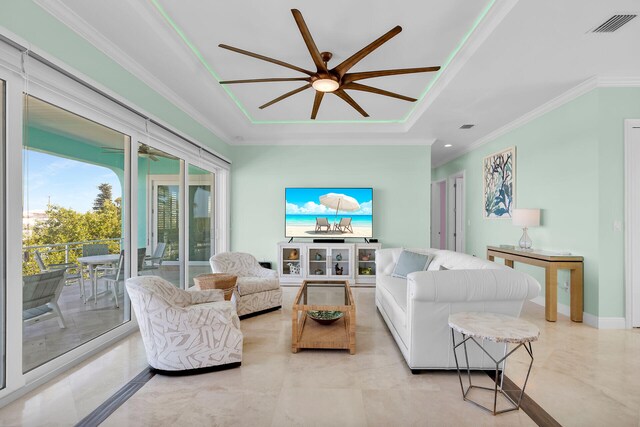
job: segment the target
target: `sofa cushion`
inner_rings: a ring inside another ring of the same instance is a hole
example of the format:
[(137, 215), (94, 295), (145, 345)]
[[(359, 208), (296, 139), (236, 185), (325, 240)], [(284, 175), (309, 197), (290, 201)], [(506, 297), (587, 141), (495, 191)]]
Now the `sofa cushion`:
[(400, 255), (392, 273), (393, 277), (406, 279), (407, 274), (419, 271), (423, 271), (427, 269), (433, 257), (432, 255), (423, 254), (409, 251), (403, 250)]
[(238, 277), (237, 282), (237, 286), (238, 292), (240, 296), (247, 295), (270, 290), (274, 290), (279, 289), (279, 282), (277, 278), (263, 277)]

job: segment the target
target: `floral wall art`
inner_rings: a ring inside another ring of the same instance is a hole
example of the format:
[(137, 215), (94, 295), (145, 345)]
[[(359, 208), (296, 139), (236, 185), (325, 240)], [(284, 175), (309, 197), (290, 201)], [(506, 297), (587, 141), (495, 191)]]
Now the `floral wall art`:
[(484, 218), (511, 218), (511, 214), (514, 206), (515, 194), (515, 147), (510, 147), (502, 151), (489, 155), (483, 159), (483, 184)]

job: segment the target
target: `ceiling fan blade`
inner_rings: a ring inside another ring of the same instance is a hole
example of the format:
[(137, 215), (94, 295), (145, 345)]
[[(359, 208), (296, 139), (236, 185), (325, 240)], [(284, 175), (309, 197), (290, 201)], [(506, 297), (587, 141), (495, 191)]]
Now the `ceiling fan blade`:
[(316, 91), (311, 117), (312, 120), (315, 120), (322, 100), (324, 95), (324, 92), (318, 91)]
[(374, 41), (335, 67), (334, 70), (340, 77), (344, 76), (346, 72), (350, 69), (357, 63), (376, 49), (402, 31), (402, 27), (396, 26), (385, 34)]
[(278, 65), (295, 70), (310, 76), (317, 74), (308, 70), (303, 69), (294, 65), (275, 59), (251, 52), (223, 44), (219, 44), (219, 47), (238, 53)]
[(276, 103), (286, 98), (298, 93), (311, 87), (311, 86), (310, 82), (309, 84), (293, 90), (284, 94), (265, 104), (258, 108), (263, 109)]
[(303, 77), (298, 78), (268, 78), (254, 79), (236, 80), (220, 81), (219, 84), (230, 84), (247, 83), (270, 82), (276, 82), (299, 81), (309, 81), (309, 78)]
[(432, 67), (426, 67), (412, 68), (398, 69), (382, 70), (362, 72), (353, 73), (349, 73), (344, 76), (342, 81), (344, 85), (345, 84), (355, 81), (365, 79), (395, 75), (417, 73), (428, 72), (432, 72), (440, 70), (440, 66), (434, 66)]
[(390, 97), (411, 102), (417, 101), (417, 99), (409, 97), (392, 92), (377, 88), (353, 82), (343, 85), (342, 84), (342, 89), (346, 89), (363, 91)]
[(301, 33), (303, 39), (316, 66), (318, 71), (322, 71), (327, 72), (327, 68), (306, 24), (302, 15), (300, 11), (296, 9), (291, 10), (297, 25)]
[(367, 117), (369, 117), (368, 113), (361, 108), (348, 94), (341, 89), (339, 89), (333, 92), (332, 92), (342, 99), (350, 105), (359, 112), (362, 116)]

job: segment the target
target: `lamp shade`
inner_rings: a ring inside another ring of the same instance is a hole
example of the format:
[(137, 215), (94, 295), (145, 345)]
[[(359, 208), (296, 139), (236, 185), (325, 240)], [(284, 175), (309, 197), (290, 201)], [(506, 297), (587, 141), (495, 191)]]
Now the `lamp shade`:
[(513, 209), (512, 214), (512, 222), (514, 226), (525, 227), (535, 227), (540, 225), (540, 209)]

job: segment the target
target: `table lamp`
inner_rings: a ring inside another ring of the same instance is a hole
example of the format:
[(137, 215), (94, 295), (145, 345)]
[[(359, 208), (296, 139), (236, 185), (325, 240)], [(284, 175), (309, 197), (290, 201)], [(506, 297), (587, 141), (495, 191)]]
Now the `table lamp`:
[(512, 214), (512, 224), (523, 228), (523, 234), (519, 241), (520, 250), (531, 250), (532, 242), (527, 232), (528, 227), (536, 227), (540, 225), (540, 209), (513, 209)]

